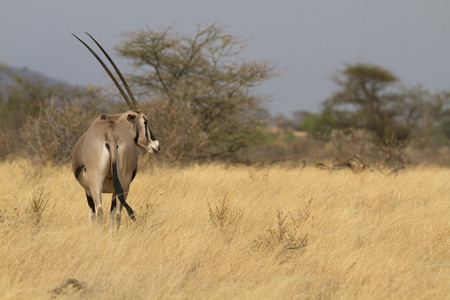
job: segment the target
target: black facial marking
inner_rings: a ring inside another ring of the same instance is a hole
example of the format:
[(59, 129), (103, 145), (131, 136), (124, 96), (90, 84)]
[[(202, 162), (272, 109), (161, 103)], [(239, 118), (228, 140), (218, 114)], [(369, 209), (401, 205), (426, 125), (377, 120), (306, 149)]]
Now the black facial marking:
[(102, 120), (106, 120), (107, 118), (106, 114), (101, 114), (100, 119)]
[(148, 127), (148, 121), (146, 120), (144, 121), (145, 129), (145, 134), (147, 141), (149, 141), (148, 132), (149, 131), (150, 131)]
[(137, 125), (136, 126), (136, 135), (134, 139), (135, 145), (138, 141), (139, 137), (139, 129)]
[(150, 136), (152, 141), (156, 141), (156, 137), (155, 137), (150, 129), (149, 128), (150, 134)]
[(148, 121), (146, 118), (144, 122), (145, 126), (145, 132), (147, 140), (148, 141), (149, 141), (148, 132), (150, 132), (150, 138), (152, 141), (156, 141), (156, 139), (152, 132), (148, 126)]

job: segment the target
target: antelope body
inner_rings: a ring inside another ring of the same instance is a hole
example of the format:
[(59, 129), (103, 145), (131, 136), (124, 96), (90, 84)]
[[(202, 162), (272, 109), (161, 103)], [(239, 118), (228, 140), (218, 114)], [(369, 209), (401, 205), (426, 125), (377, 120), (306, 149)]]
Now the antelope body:
[(111, 78), (129, 106), (131, 110), (115, 115), (102, 114), (97, 117), (75, 145), (72, 162), (72, 169), (77, 180), (85, 190), (90, 212), (88, 217), (92, 222), (96, 217), (100, 223), (103, 217), (102, 200), (102, 193), (112, 193), (110, 221), (112, 227), (117, 220), (117, 226), (120, 225), (122, 206), (126, 209), (130, 217), (135, 220), (134, 212), (126, 201), (130, 186), (137, 172), (137, 147), (144, 149), (148, 153), (156, 153), (160, 150), (159, 143), (153, 135), (148, 125), (148, 119), (139, 107), (125, 80), (112, 60), (94, 38), (87, 33), (105, 55), (115, 70), (126, 89), (130, 98), (129, 99), (115, 78), (97, 54), (83, 41), (74, 35), (78, 40), (84, 44), (97, 59)]

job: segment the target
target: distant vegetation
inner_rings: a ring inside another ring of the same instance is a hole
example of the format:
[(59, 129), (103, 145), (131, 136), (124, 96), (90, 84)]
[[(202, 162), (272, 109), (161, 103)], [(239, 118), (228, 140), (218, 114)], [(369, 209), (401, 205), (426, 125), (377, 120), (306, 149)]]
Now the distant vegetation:
[[(407, 164), (436, 163), (448, 165), (450, 133), (450, 91), (430, 92), (423, 86), (403, 87), (399, 78), (386, 68), (367, 63), (347, 64), (334, 75), (337, 90), (322, 102), (322, 109), (318, 114), (299, 110), (289, 117), (271, 116), (264, 108), (264, 102), (269, 96), (256, 94), (254, 88), (279, 74), (277, 68), (269, 61), (243, 61), (239, 55), (248, 40), (227, 34), (226, 27), (213, 24), (205, 27), (199, 26), (194, 34), (186, 35), (175, 32), (171, 26), (158, 30), (149, 29), (128, 33), (116, 48), (118, 54), (129, 59), (137, 70), (127, 76), (144, 109), (150, 117), (152, 126), (163, 150), (157, 159), (159, 163), (207, 162), (217, 160), (250, 164), (289, 161), (298, 164), (312, 163), (324, 165), (328, 168), (376, 169), (385, 166), (394, 169)], [(64, 163), (69, 161), (74, 143), (100, 112), (117, 113), (126, 109), (124, 103), (116, 101), (117, 91), (94, 87), (81, 87), (59, 82), (25, 69), (19, 69), (0, 64), (0, 157), (27, 157), (41, 162)]]
[(64, 163), (69, 160), (76, 141), (87, 128), (91, 120), (101, 111), (112, 112), (115, 105), (100, 88), (74, 86), (53, 80), (41, 74), (24, 69), (17, 69), (4, 64), (0, 64), (0, 157), (4, 159), (8, 157), (28, 157), (40, 162)]
[[(322, 111), (315, 113), (298, 110), (291, 117), (272, 116), (263, 108), (267, 95), (258, 95), (253, 88), (280, 74), (275, 65), (265, 61), (243, 61), (239, 55), (247, 40), (229, 35), (224, 27), (213, 24), (188, 35), (177, 33), (170, 27), (155, 31), (150, 29), (129, 33), (117, 46), (116, 51), (136, 67), (136, 72), (127, 77), (161, 144), (162, 151), (158, 155), (140, 157), (139, 172), (127, 201), (135, 209), (137, 221), (132, 223), (126, 216), (120, 231), (111, 230), (106, 223), (89, 225), (85, 191), (78, 186), (68, 165), (76, 142), (101, 112), (114, 114), (125, 111), (127, 106), (115, 89), (73, 86), (25, 69), (0, 64), (0, 176), (2, 180), (0, 217), (0, 299), (43, 299), (56, 298), (121, 299), (172, 298), (215, 299), (296, 299), (300, 298), (379, 299), (445, 299), (448, 294), (449, 255), (448, 246), (448, 168), (431, 165), (450, 166), (450, 91), (429, 92), (425, 87), (404, 87), (390, 69), (367, 63), (349, 64), (335, 74), (336, 91), (323, 101)], [(109, 206), (109, 196), (102, 199), (105, 207)]]
[(448, 139), (446, 124), (450, 119), (450, 91), (443, 91), (432, 93), (421, 86), (409, 88), (398, 84), (399, 80), (391, 71), (375, 65), (357, 63), (353, 65), (347, 65), (335, 75), (334, 81), (339, 87), (331, 96), (322, 103), (323, 111), (319, 114), (305, 114), (299, 126), (316, 136), (322, 135), (326, 136), (336, 129), (363, 129), (373, 134), (376, 139), (380, 141), (394, 137), (397, 141), (416, 139), (423, 139), (431, 136), (442, 141)]
[(246, 40), (228, 34), (225, 27), (213, 24), (205, 27), (199, 26), (193, 35), (181, 35), (175, 32), (172, 27), (156, 30), (147, 29), (127, 34), (125, 40), (119, 43), (117, 49), (119, 54), (131, 60), (138, 71), (129, 77), (147, 98), (152, 97), (147, 110), (154, 125), (157, 129), (158, 138), (166, 150), (164, 156), (171, 160), (223, 159), (236, 156), (239, 150), (258, 144), (264, 139), (263, 125), (268, 114), (262, 105), (264, 97), (253, 92), (253, 88), (278, 75), (274, 66), (268, 61), (244, 61), (238, 56), (245, 45)]

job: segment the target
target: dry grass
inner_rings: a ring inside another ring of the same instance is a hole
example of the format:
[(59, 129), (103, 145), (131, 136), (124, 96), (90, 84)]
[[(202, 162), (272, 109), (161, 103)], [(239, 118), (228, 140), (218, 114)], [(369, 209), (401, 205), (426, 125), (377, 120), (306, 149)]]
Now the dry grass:
[[(385, 176), (376, 172), (353, 173), (347, 170), (332, 172), (311, 168), (300, 169), (277, 167), (255, 168), (214, 165), (185, 168), (151, 169), (140, 173), (133, 184), (129, 202), (136, 212), (138, 222), (133, 224), (125, 214), (123, 225), (117, 233), (109, 229), (106, 217), (104, 226), (89, 226), (88, 208), (82, 188), (77, 184), (67, 165), (60, 170), (52, 167), (37, 169), (25, 161), (0, 163), (1, 188), (0, 214), (0, 299), (167, 299), (307, 299), (447, 299), (450, 294), (450, 250), (449, 244), (450, 222), (450, 170), (441, 168), (423, 168), (404, 170), (397, 176)], [(105, 195), (104, 206), (109, 208), (110, 196)]]

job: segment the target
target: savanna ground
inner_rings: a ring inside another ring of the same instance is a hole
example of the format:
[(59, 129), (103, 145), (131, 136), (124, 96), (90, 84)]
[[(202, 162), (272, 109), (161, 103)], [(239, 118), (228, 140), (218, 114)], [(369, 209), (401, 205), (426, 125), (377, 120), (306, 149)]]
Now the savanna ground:
[[(219, 165), (142, 169), (134, 181), (128, 201), (135, 211), (138, 221), (133, 224), (125, 213), (120, 231), (109, 230), (107, 215), (102, 225), (89, 226), (88, 206), (82, 189), (75, 180), (69, 167), (35, 167), (27, 161), (0, 162), (1, 191), (0, 216), (0, 299), (251, 299), (448, 299), (450, 294), (450, 249), (449, 244), (450, 222), (450, 169), (434, 167), (419, 167), (402, 170), (396, 175), (387, 176), (377, 172), (327, 171), (312, 167), (296, 168), (279, 166), (253, 167)], [(104, 195), (104, 207), (109, 209), (110, 195)]]

